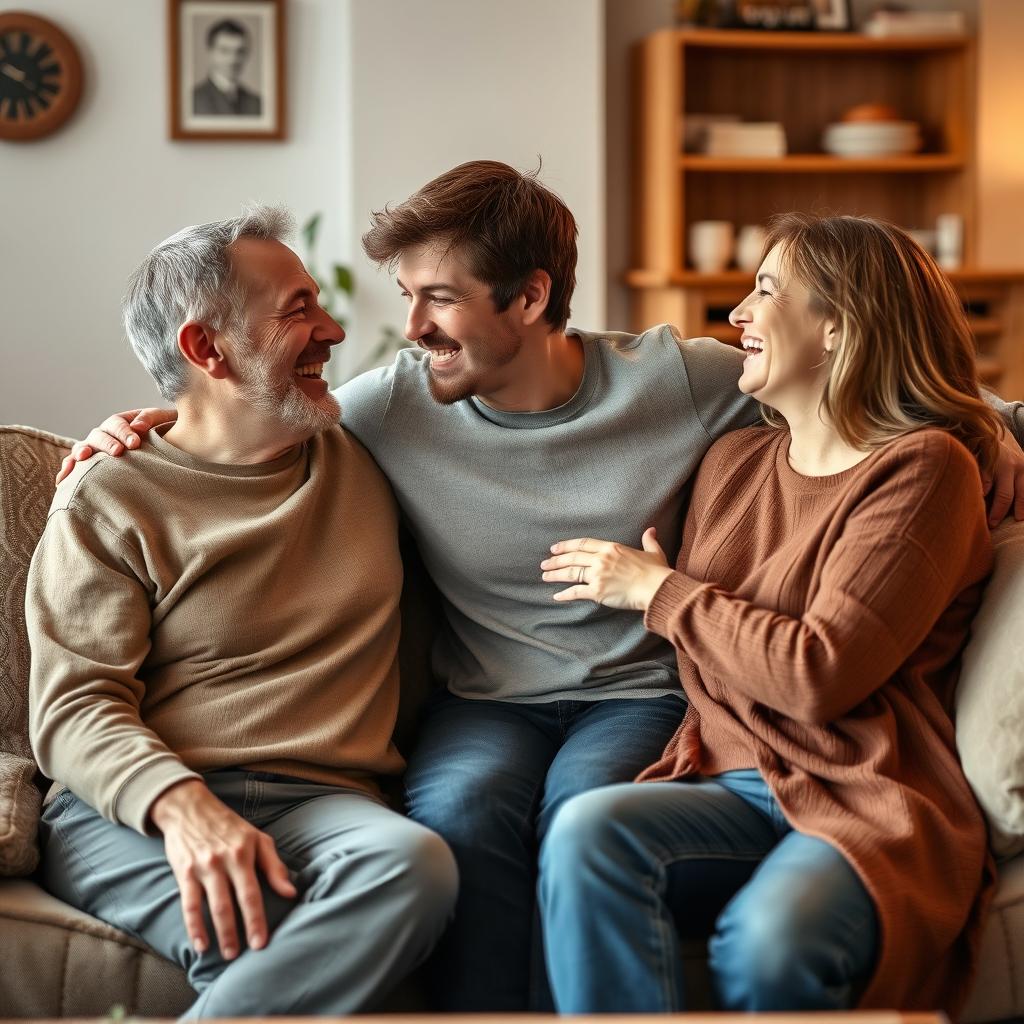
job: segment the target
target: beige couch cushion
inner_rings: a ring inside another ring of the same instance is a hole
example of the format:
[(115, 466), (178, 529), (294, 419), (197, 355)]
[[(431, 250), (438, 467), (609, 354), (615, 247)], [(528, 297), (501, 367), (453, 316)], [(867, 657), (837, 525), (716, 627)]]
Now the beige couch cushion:
[(977, 973), (970, 997), (960, 1017), (963, 1024), (1024, 1019), (1024, 854), (1000, 864), (998, 885), (983, 933)]
[(40, 797), (33, 780), (36, 770), (29, 744), (27, 728), (27, 703), (29, 651), (25, 627), (24, 596), (28, 565), (43, 528), (52, 497), (54, 476), (72, 441), (31, 428), (0, 426), (0, 875), (24, 875), (33, 870), (38, 859), (36, 836)]
[(972, 637), (965, 651), (956, 700), (956, 726), (958, 751), (967, 777), (988, 819), (992, 849), (1002, 859), (1024, 851), (1024, 522), (1006, 522), (993, 533), (996, 559), (995, 569), (972, 627)]
[(131, 1015), (165, 1017), (182, 1013), (195, 999), (182, 971), (133, 938), (57, 900), (29, 880), (4, 879), (0, 881), (0, 971), (0, 1018), (29, 1017), (102, 1017), (118, 1004)]

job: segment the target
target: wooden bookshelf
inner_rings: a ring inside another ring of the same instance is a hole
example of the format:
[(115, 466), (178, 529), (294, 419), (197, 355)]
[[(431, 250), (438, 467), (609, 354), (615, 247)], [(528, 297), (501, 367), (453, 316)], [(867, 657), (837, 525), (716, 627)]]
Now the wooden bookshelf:
[[(636, 46), (634, 68), (633, 268), (625, 278), (633, 296), (633, 329), (663, 321), (676, 322), (686, 334), (730, 337), (721, 310), (737, 303), (749, 288), (749, 275), (731, 269), (711, 276), (692, 270), (685, 247), (689, 226), (697, 220), (728, 220), (738, 226), (763, 223), (774, 213), (797, 209), (876, 216), (910, 228), (932, 228), (939, 213), (955, 212), (964, 219), (964, 268), (950, 275), (970, 314), (986, 376), (1009, 397), (1024, 397), (1024, 270), (983, 268), (976, 265), (977, 246), (974, 46), (968, 37), (873, 38), (853, 33), (671, 30), (653, 33)], [(919, 153), (888, 158), (848, 159), (821, 152), (821, 134), (851, 106), (869, 102), (885, 102), (922, 127), (923, 146)], [(746, 121), (782, 121), (790, 154), (779, 158), (723, 158), (682, 152), (685, 121), (690, 114), (734, 114)]]

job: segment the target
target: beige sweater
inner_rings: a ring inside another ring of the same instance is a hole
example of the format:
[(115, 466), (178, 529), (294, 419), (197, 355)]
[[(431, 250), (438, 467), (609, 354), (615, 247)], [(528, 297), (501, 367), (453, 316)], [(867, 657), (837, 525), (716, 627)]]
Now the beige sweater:
[(248, 466), (203, 463), (174, 447), (153, 431), (137, 452), (116, 460), (101, 455), (81, 465), (58, 488), (27, 581), (27, 622), (31, 647), (30, 736), (43, 773), (64, 784), (108, 818), (145, 833), (150, 805), (171, 784), (217, 768), (243, 767), (376, 792), (375, 775), (399, 773), (403, 762), (391, 742), (398, 701), (397, 651), (402, 573), (397, 546), (397, 515), (388, 483), (364, 448), (340, 428), (333, 428), (271, 462)]
[(954, 1014), (964, 998), (978, 952), (981, 924), (993, 878), (984, 821), (958, 762), (949, 715), (961, 655), (992, 559), (977, 465), (964, 447), (941, 430), (922, 430), (894, 441), (845, 473), (817, 479), (799, 475), (787, 464), (788, 432), (756, 428), (731, 433), (712, 446), (697, 476), (676, 572), (659, 589), (646, 615), (647, 626), (675, 643), (689, 707), (684, 723), (661, 759), (641, 776), (646, 782), (757, 767), (795, 829), (828, 840), (851, 861), (876, 904), (882, 932), (877, 968), (861, 1002), (862, 1008), (945, 1009)]

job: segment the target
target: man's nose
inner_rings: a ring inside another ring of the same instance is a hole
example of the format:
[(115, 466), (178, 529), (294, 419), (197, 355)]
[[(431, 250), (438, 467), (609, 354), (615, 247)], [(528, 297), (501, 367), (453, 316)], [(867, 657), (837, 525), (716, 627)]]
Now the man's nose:
[(415, 342), (432, 332), (434, 325), (430, 318), (424, 315), (418, 304), (414, 303), (410, 306), (406, 324), (405, 335), (408, 340)]
[(319, 307), (320, 313), (320, 321), (317, 325), (313, 336), (315, 340), (331, 345), (339, 344), (345, 340), (346, 334), (342, 327), (323, 307)]

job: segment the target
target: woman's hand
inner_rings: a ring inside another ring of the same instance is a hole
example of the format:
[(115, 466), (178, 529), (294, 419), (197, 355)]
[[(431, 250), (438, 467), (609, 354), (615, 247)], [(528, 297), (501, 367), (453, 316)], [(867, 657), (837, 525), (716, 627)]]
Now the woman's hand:
[(552, 556), (542, 562), (543, 580), (551, 582), (565, 582), (573, 585), (555, 594), (555, 601), (590, 600), (617, 609), (646, 611), (655, 593), (672, 571), (651, 527), (642, 536), (642, 551), (616, 543), (586, 538), (564, 541), (551, 545)]

